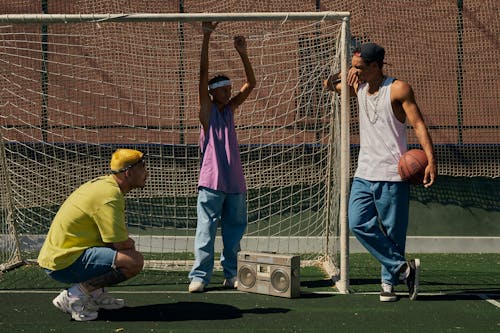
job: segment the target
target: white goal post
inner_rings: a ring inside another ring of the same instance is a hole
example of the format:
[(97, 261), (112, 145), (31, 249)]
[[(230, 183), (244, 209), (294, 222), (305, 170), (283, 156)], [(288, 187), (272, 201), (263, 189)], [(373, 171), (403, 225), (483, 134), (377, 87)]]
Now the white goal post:
[(150, 176), (145, 189), (131, 192), (127, 199), (127, 222), (139, 249), (153, 258), (166, 261), (184, 255), (184, 268), (190, 263), (196, 220), (196, 189), (199, 160), (198, 136), (199, 132), (197, 91), (201, 42), (201, 21), (222, 22), (213, 33), (210, 48), (210, 75), (221, 72), (231, 76), (236, 90), (243, 81), (243, 69), (232, 42), (233, 35), (244, 35), (247, 39), (249, 54), (257, 79), (257, 87), (235, 116), (242, 161), (248, 188), (248, 229), (242, 242), (242, 250), (300, 254), (309, 260), (321, 261), (341, 292), (348, 293), (348, 254), (347, 201), (349, 189), (349, 130), (350, 104), (348, 86), (343, 84), (340, 97), (324, 89), (322, 82), (331, 74), (341, 71), (342, 82), (346, 82), (350, 52), (349, 12), (268, 12), (264, 13), (108, 14), (0, 14), (0, 105), (1, 165), (3, 171), (0, 175), (0, 268), (5, 269), (36, 256), (40, 245), (59, 206), (76, 187), (96, 176), (106, 173), (111, 152), (118, 147), (130, 147), (147, 152)]

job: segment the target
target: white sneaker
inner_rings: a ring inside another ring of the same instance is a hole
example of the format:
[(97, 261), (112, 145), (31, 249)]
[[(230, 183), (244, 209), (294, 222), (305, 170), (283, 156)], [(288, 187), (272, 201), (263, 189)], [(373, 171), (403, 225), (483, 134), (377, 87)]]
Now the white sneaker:
[(205, 287), (205, 283), (201, 281), (194, 280), (189, 284), (189, 288), (188, 289), (190, 293), (192, 293), (203, 292)]
[(86, 321), (95, 320), (98, 316), (98, 308), (88, 296), (84, 295), (76, 297), (69, 297), (67, 290), (64, 290), (52, 301), (53, 305), (62, 311), (66, 313), (70, 313), (73, 319), (77, 321)]
[(389, 284), (385, 283), (382, 283), (381, 285), (381, 289), (380, 298), (379, 298), (381, 302), (393, 302), (398, 300), (398, 298), (394, 291), (393, 286)]
[(93, 301), (96, 306), (101, 309), (105, 309), (110, 310), (123, 308), (125, 305), (125, 299), (115, 298), (105, 291), (104, 292), (100, 294), (97, 298), (93, 298)]
[(236, 289), (238, 286), (238, 282), (237, 277), (232, 277), (232, 278), (224, 280), (222, 285), (224, 286), (222, 287)]

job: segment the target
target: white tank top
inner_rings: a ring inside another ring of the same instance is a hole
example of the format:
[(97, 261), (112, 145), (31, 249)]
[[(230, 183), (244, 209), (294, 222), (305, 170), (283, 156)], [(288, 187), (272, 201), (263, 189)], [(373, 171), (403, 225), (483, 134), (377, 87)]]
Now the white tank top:
[(403, 153), (407, 152), (407, 142), (406, 125), (402, 123), (396, 118), (392, 109), (390, 94), (390, 89), (392, 84), (395, 79), (390, 77), (386, 77), (380, 87), (378, 93), (371, 95), (367, 94), (368, 88), (368, 84), (364, 83), (359, 86), (357, 94), (358, 98), (359, 112), (360, 150), (358, 160), (358, 166), (354, 176), (368, 180), (375, 181), (403, 181), (398, 173), (397, 166), (399, 159)]

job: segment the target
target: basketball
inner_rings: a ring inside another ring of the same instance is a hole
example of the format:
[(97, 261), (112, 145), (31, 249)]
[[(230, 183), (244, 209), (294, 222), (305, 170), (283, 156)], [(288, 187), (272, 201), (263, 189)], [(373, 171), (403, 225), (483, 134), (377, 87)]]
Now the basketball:
[(425, 169), (428, 163), (426, 155), (424, 151), (420, 149), (411, 149), (401, 156), (398, 165), (398, 171), (403, 181), (407, 181), (412, 184), (417, 185), (423, 184), (423, 180), (425, 175)]

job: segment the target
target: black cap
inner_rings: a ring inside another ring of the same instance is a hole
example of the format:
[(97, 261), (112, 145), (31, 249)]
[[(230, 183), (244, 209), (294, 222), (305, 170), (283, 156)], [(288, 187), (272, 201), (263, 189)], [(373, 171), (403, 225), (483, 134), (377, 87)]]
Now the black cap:
[(356, 56), (360, 56), (366, 63), (376, 62), (375, 61), (379, 62), (379, 61), (383, 62), (385, 54), (385, 49), (375, 43), (366, 43), (356, 48), (353, 54)]

